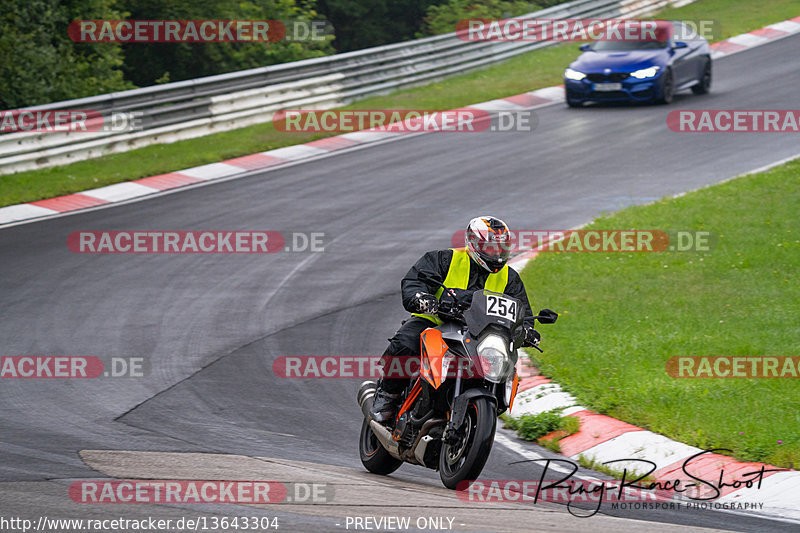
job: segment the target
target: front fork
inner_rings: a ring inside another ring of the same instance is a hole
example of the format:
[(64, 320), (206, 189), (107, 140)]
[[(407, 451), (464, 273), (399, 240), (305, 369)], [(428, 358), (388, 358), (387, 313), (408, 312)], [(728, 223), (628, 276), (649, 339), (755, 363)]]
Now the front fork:
[[(497, 399), (493, 392), (480, 388), (471, 388), (461, 393), (461, 370), (459, 369), (456, 376), (456, 381), (454, 389), (454, 398), (445, 430), (443, 435), (443, 439), (446, 444), (455, 445), (461, 440), (460, 430), (464, 423), (470, 403), (473, 399), (481, 397), (488, 397), (497, 408)], [(493, 389), (497, 389), (496, 385)]]
[(456, 376), (453, 394), (453, 398), (454, 398), (450, 412), (448, 414), (448, 421), (443, 436), (443, 441), (447, 444), (452, 445), (456, 444), (459, 440), (457, 432), (461, 424), (456, 425), (454, 422), (455, 418), (455, 414), (456, 404), (460, 396), (461, 384), (461, 365), (457, 364)]
[[(466, 416), (470, 401), (475, 398), (482, 397), (490, 398), (496, 409), (499, 403), (504, 403), (496, 397), (502, 384), (494, 383), (491, 391), (480, 388), (473, 388), (461, 393), (461, 368), (457, 370), (456, 380), (454, 388), (454, 398), (443, 437), (445, 444), (454, 445), (460, 441), (461, 437), (459, 430), (463, 425)], [(513, 388), (516, 389), (516, 380)]]

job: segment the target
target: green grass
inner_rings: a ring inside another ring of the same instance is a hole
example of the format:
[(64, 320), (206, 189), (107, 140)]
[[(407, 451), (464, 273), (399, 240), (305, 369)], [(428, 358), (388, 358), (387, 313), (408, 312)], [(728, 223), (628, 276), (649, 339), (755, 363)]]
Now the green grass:
[(480, 102), (514, 95), (544, 87), (563, 84), (562, 75), (565, 67), (578, 56), (578, 43), (555, 45), (516, 56), (500, 64), (428, 85), (396, 92), (386, 96), (370, 97), (358, 101), (357, 107), (362, 109), (385, 108), (452, 109)]
[(800, 323), (798, 319), (800, 254), (800, 159), (761, 174), (741, 178), (647, 206), (633, 207), (591, 223), (592, 229), (621, 229), (625, 228), (711, 231), (715, 244), (709, 252), (615, 253), (542, 253), (522, 272), (534, 306), (549, 307), (561, 313), (557, 323), (543, 330), (544, 354), (534, 354), (542, 374), (551, 376), (577, 397), (582, 405), (700, 448), (729, 448), (738, 459), (769, 462), (784, 467), (800, 467), (800, 381), (796, 379), (676, 379), (666, 375), (665, 364), (671, 356), (800, 356)]
[[(560, 415), (561, 409), (556, 409), (534, 415), (530, 414), (524, 415), (519, 418), (513, 418), (507, 415), (500, 416), (509, 428), (516, 431), (520, 437), (527, 440), (533, 441), (557, 453), (561, 452), (559, 442), (562, 438), (578, 432), (580, 428), (580, 420), (575, 417)], [(551, 438), (545, 439), (541, 438), (553, 432), (559, 432)]]
[(724, 40), (730, 37), (764, 27), (770, 24), (800, 16), (800, 5), (797, 0), (768, 0), (764, 1), (746, 0), (701, 0), (680, 8), (672, 8), (666, 9), (659, 13), (659, 17), (668, 20), (714, 20), (719, 22), (720, 35), (714, 35), (714, 41)]
[(302, 143), (324, 137), (320, 134), (293, 134), (291, 141), (287, 142), (287, 134), (276, 131), (271, 122), (169, 144), (158, 144), (122, 153), (108, 155), (67, 165), (0, 176), (0, 205), (9, 205), (72, 193), (84, 190), (169, 172), (298, 143)]
[[(0, 176), (0, 206), (27, 202), (163, 173), (322, 138), (333, 134), (289, 134), (276, 131), (270, 122), (170, 144), (156, 145), (67, 165)], [(398, 91), (388, 95), (367, 98), (347, 107), (363, 109), (450, 109), (559, 84), (563, 70), (577, 55), (578, 44), (570, 43), (534, 51), (514, 57), (501, 64), (420, 87)], [(658, 15), (663, 18), (691, 20), (708, 19), (719, 21), (724, 38), (800, 15), (797, 0), (772, 0), (765, 2), (750, 0), (701, 0), (686, 7), (666, 10)]]

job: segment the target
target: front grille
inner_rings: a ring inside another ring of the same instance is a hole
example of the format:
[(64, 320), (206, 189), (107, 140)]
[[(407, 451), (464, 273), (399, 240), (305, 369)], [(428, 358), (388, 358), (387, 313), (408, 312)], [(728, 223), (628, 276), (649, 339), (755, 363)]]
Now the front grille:
[(607, 99), (628, 98), (629, 96), (626, 92), (622, 91), (594, 91), (590, 93), (590, 99), (600, 100)]
[(640, 90), (632, 92), (632, 95), (637, 98), (645, 98), (649, 99), (653, 98), (654, 94), (654, 91), (652, 87), (648, 87), (648, 88), (644, 90)]
[(630, 77), (630, 73), (612, 73), (608, 74), (596, 73), (591, 74), (587, 74), (586, 77), (589, 81), (597, 83), (608, 82), (621, 82)]

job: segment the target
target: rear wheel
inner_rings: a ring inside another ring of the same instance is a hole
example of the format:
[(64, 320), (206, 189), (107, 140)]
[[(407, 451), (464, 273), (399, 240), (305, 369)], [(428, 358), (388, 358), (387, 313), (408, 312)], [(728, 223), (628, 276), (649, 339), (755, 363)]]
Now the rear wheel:
[(496, 417), (493, 403), (487, 397), (478, 397), (470, 401), (463, 425), (459, 430), (462, 437), (461, 441), (455, 445), (443, 444), (440, 456), (439, 465), (440, 477), (446, 488), (455, 489), (461, 481), (476, 479), (480, 474), (487, 460), (493, 444), (496, 426)]
[(691, 88), (693, 93), (699, 95), (708, 93), (710, 89), (712, 78), (712, 73), (711, 60), (707, 59), (704, 66), (703, 75), (699, 83)]
[(377, 437), (373, 432), (367, 419), (363, 420), (360, 436), (359, 449), (361, 461), (367, 470), (373, 473), (383, 475), (387, 475), (393, 472), (402, 465), (402, 461), (392, 456), (380, 443)]

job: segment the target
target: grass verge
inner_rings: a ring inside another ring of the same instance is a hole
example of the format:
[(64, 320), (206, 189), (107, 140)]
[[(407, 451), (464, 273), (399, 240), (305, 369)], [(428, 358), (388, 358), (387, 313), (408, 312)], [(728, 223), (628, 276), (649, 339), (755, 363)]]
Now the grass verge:
[(547, 350), (534, 358), (542, 373), (552, 377), (579, 399), (582, 405), (700, 448), (727, 448), (735, 458), (797, 468), (800, 464), (800, 382), (798, 378), (772, 379), (678, 379), (668, 376), (664, 367), (671, 356), (800, 356), (798, 309), (800, 286), (797, 275), (800, 264), (800, 159), (766, 172), (734, 180), (650, 205), (633, 207), (592, 222), (590, 229), (646, 228), (711, 231), (714, 245), (708, 252), (614, 253), (542, 253), (522, 273), (533, 301), (561, 312), (560, 320), (546, 332)]
[(800, 15), (800, 8), (796, 0), (769, 0), (765, 2), (761, 2), (754, 0), (700, 0), (692, 4), (678, 8), (668, 8), (659, 13), (659, 17), (668, 20), (688, 20), (692, 21), (713, 20), (719, 23), (720, 35), (714, 35), (713, 41), (724, 40), (733, 36), (759, 29), (773, 23), (791, 19)]
[[(156, 145), (67, 165), (0, 176), (0, 206), (28, 202), (164, 173), (318, 139), (335, 134), (299, 134), (278, 132), (270, 122), (170, 144)], [(547, 48), (516, 56), (501, 64), (427, 85), (361, 100), (347, 108), (372, 109), (451, 109), (559, 84), (563, 70), (578, 54), (576, 42)], [(797, 16), (797, 0), (772, 0), (766, 3), (753, 0), (702, 0), (684, 7), (666, 10), (657, 15), (662, 18), (690, 20), (710, 19), (718, 21), (722, 32), (719, 39), (760, 28), (768, 24)]]
[(518, 418), (512, 418), (506, 414), (501, 417), (509, 428), (516, 431), (521, 438), (535, 442), (557, 453), (560, 452), (559, 441), (563, 438), (578, 432), (580, 428), (580, 421), (577, 417), (564, 416), (560, 415), (561, 408), (533, 415), (528, 414)]
[(585, 468), (606, 474), (613, 478), (622, 480), (623, 478), (628, 481), (640, 478), (638, 482), (632, 483), (635, 485), (646, 486), (657, 481), (652, 475), (643, 476), (635, 470), (617, 469), (608, 466), (607, 464), (599, 462), (593, 458), (588, 458), (581, 454), (578, 457), (578, 463)]

